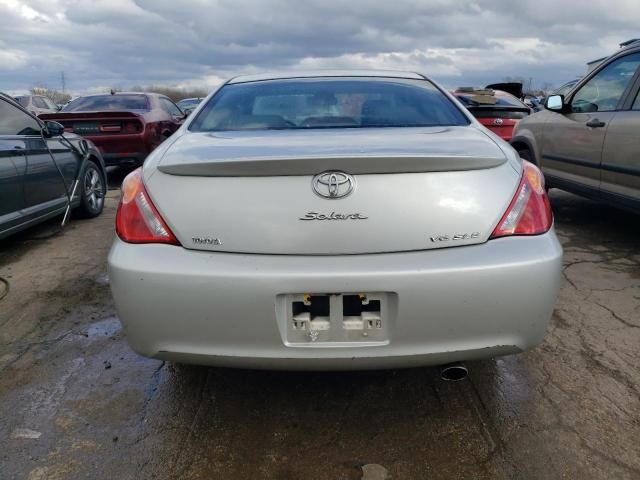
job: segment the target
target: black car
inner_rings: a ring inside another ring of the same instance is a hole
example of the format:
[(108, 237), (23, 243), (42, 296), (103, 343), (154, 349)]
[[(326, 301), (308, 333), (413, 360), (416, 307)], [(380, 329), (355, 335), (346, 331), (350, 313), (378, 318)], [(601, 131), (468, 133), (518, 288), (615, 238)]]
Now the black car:
[(76, 194), (71, 200), (71, 207), (76, 208), (83, 217), (94, 217), (102, 212), (106, 190), (106, 172), (102, 156), (94, 145), (73, 134), (63, 136), (64, 127), (56, 122), (43, 122), (19, 105), (13, 98), (0, 93), (0, 238), (64, 213), (76, 178), (79, 182)]

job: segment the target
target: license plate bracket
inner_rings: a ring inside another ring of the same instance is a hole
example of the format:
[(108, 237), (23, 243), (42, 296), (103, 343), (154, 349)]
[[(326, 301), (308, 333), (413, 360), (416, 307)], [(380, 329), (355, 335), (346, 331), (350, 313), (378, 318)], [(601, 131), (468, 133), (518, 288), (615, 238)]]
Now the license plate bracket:
[(396, 298), (396, 294), (384, 292), (358, 292), (354, 293), (304, 293), (278, 295), (277, 302), (281, 330), (285, 344), (292, 346), (310, 346), (385, 345), (390, 342), (390, 326)]

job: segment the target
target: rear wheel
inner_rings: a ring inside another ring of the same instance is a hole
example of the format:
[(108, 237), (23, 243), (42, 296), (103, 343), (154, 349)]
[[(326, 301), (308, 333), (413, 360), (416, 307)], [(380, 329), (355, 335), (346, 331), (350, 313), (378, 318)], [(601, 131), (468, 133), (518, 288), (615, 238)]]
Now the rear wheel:
[[(523, 147), (517, 150), (519, 155), (522, 159), (530, 162), (535, 164), (535, 160), (534, 162), (533, 157), (532, 151), (525, 147)], [(545, 190), (548, 192), (551, 187), (547, 184), (545, 182)]]
[(533, 156), (531, 152), (528, 148), (522, 148), (517, 150), (520, 157), (521, 158), (530, 162), (533, 162)]
[(80, 176), (79, 183), (81, 202), (79, 210), (80, 215), (86, 218), (91, 218), (97, 216), (102, 212), (104, 205), (104, 199), (106, 192), (106, 185), (102, 173), (96, 163), (88, 160)]

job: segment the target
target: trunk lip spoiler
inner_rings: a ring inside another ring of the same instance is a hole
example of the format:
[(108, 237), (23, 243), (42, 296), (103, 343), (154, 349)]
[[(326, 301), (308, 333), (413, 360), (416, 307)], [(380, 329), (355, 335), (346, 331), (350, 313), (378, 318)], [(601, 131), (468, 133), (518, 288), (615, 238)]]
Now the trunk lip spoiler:
[[(344, 171), (351, 174), (373, 174), (418, 173), (475, 170), (497, 167), (508, 161), (508, 154), (493, 139), (485, 134), (483, 126), (475, 119), (478, 127), (459, 127), (465, 131), (447, 128), (406, 130), (402, 136), (397, 132), (386, 131), (388, 142), (383, 132), (363, 131), (358, 135), (346, 131), (333, 133), (333, 137), (329, 138), (317, 131), (309, 135), (296, 133), (290, 136), (282, 133), (263, 132), (234, 134), (221, 136), (201, 133), (190, 133), (182, 135), (166, 148), (154, 163), (154, 168), (164, 173), (178, 176), (233, 177), (295, 176), (312, 175), (331, 170)], [(202, 137), (209, 137), (209, 141), (202, 141)]]
[(233, 177), (294, 176), (314, 175), (320, 172), (336, 170), (345, 171), (351, 174), (393, 174), (477, 170), (498, 167), (507, 161), (506, 157), (487, 157), (452, 155), (448, 156), (436, 155), (398, 155), (328, 156), (313, 156), (245, 158), (207, 163), (198, 162), (176, 163), (166, 165), (160, 164), (156, 168), (163, 173), (180, 176)]

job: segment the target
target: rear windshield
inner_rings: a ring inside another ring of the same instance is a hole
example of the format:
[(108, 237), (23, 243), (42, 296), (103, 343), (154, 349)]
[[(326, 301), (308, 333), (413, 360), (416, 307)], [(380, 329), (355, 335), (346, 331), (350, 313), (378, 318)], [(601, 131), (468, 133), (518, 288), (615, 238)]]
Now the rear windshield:
[(67, 112), (94, 111), (117, 110), (149, 110), (148, 98), (144, 95), (123, 95), (117, 94), (115, 95), (107, 95), (84, 97), (77, 98), (64, 107), (62, 111)]
[(525, 104), (515, 97), (508, 94), (488, 95), (460, 94), (456, 93), (457, 98), (467, 107), (485, 107), (494, 105), (500, 107), (516, 107), (525, 109), (529, 108)]
[(383, 79), (343, 79), (310, 79), (278, 80), (226, 85), (211, 99), (190, 126), (190, 130), (199, 131), (344, 128), (387, 127), (407, 127), (467, 125), (468, 121), (464, 114), (439, 90), (431, 83), (425, 80)]

